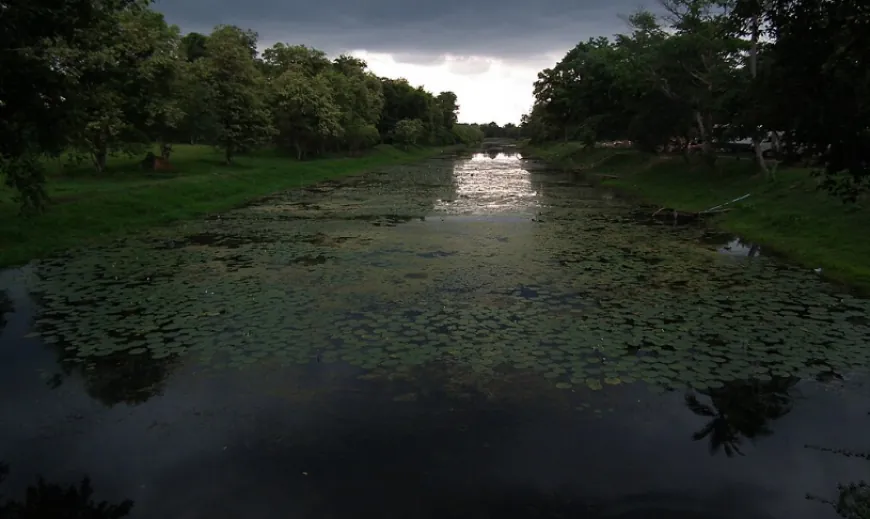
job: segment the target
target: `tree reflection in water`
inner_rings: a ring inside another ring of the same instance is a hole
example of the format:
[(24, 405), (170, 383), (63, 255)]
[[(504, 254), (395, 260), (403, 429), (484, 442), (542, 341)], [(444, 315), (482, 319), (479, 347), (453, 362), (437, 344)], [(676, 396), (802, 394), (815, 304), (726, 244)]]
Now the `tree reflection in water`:
[(14, 307), (6, 292), (4, 291), (0, 291), (0, 332), (2, 332), (5, 327), (7, 323), (6, 318), (6, 314), (14, 312)]
[(866, 519), (870, 518), (870, 484), (862, 481), (857, 483), (851, 483), (847, 485), (841, 484), (838, 485), (838, 498), (837, 502), (829, 502), (840, 516), (846, 519)]
[[(97, 502), (93, 501), (93, 489), (88, 478), (83, 478), (79, 484), (66, 487), (53, 483), (47, 483), (40, 477), (35, 484), (28, 487), (23, 501), (8, 500), (0, 497), (0, 518), (7, 519), (118, 519), (128, 516), (133, 506), (133, 501), (128, 499), (118, 504), (111, 504), (106, 501)], [(7, 465), (0, 463), (0, 484), (4, 481), (9, 471)]]
[[(831, 506), (839, 516), (845, 519), (870, 519), (870, 483), (862, 481), (845, 484), (839, 483), (837, 487), (837, 500), (834, 501), (810, 494), (805, 497), (809, 500), (820, 502)], [(806, 448), (840, 455), (852, 458), (861, 458), (870, 461), (870, 452), (859, 452), (842, 449), (835, 449), (806, 444)]]
[(71, 362), (76, 353), (67, 350), (62, 346), (58, 346), (58, 361), (62, 372), (48, 379), (48, 383), (53, 389), (61, 385), (63, 377), (69, 376), (75, 371), (80, 371), (87, 394), (108, 407), (121, 403), (132, 405), (142, 404), (154, 396), (161, 394), (167, 377), (175, 363), (178, 355), (171, 355), (160, 359), (156, 359), (147, 354), (134, 355), (127, 352), (121, 352), (103, 357), (89, 357)]
[[(784, 416), (790, 412), (792, 399), (788, 391), (798, 382), (797, 378), (776, 378), (770, 381), (747, 380), (727, 383), (721, 388), (700, 391), (685, 395), (686, 406), (696, 415), (711, 418), (706, 425), (691, 436), (697, 441), (708, 438), (710, 451), (713, 455), (721, 450), (728, 456), (743, 455), (741, 444), (743, 438), (751, 440), (757, 438), (772, 435), (771, 422)], [(708, 396), (709, 403), (702, 402), (698, 395)]]

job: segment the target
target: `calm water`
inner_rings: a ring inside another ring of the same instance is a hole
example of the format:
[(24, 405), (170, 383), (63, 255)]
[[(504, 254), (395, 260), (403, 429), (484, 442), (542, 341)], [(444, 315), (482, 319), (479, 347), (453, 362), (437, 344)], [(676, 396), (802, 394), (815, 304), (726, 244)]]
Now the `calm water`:
[(555, 171), (512, 155), (490, 154), (432, 160), (282, 194), (227, 214), (41, 262), (0, 274), (0, 459), (11, 471), (0, 493), (18, 499), (37, 476), (68, 485), (90, 476), (97, 500), (134, 500), (132, 518), (544, 517), (797, 519), (837, 517), (832, 507), (806, 496), (837, 500), (837, 486), (870, 478), (870, 461), (840, 451), (870, 452), (870, 398), (865, 381), (870, 304), (825, 284), (814, 272), (780, 263), (730, 236), (713, 236), (701, 226), (660, 225), (639, 208), (574, 173)]

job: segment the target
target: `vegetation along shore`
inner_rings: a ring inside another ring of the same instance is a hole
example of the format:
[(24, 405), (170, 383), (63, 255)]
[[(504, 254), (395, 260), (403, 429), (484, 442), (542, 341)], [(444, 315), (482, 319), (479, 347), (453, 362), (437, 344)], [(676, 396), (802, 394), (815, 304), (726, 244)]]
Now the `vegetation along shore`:
[(593, 37), (579, 43), (554, 65), (539, 72), (534, 88), (535, 103), (518, 130), (531, 146), (526, 151), (552, 161), (588, 167), (606, 183), (639, 196), (658, 207), (700, 212), (749, 194), (713, 216), (714, 225), (761, 244), (766, 251), (782, 253), (828, 277), (867, 289), (870, 285), (870, 243), (862, 238), (870, 222), (867, 200), (870, 183), (870, 95), (865, 78), (867, 17), (862, 2), (720, 2), (686, 0), (663, 0), (663, 15), (641, 10), (627, 17), (628, 30), (612, 37)]
[(457, 95), (449, 91), (434, 94), (403, 79), (380, 77), (371, 72), (363, 60), (345, 54), (334, 58), (311, 46), (277, 43), (266, 49), (258, 48), (258, 33), (231, 25), (219, 25), (209, 34), (190, 32), (182, 36), (180, 27), (166, 23), (164, 16), (145, 1), (83, 11), (75, 16), (61, 10), (20, 10), (14, 48), (30, 50), (4, 54), (4, 70), (16, 70), (17, 81), (0, 85), (0, 241), (0, 266), (11, 266), (64, 249), (235, 206), (268, 193), (386, 165), (419, 159), (448, 148), (481, 142), (484, 132), (477, 126), (457, 123)]
[(713, 170), (699, 158), (665, 154), (655, 155), (637, 151), (601, 148), (588, 149), (580, 142), (567, 142), (524, 147), (525, 154), (564, 168), (581, 170), (605, 184), (649, 203), (654, 209), (666, 208), (695, 213), (707, 210), (749, 194), (747, 198), (728, 204), (723, 211), (707, 215), (704, 220), (716, 228), (736, 234), (746, 241), (762, 244), (765, 251), (783, 255), (836, 281), (852, 285), (864, 291), (870, 290), (870, 242), (858, 238), (870, 227), (870, 211), (859, 202), (847, 202), (819, 188), (820, 181), (811, 168), (789, 167), (780, 169), (773, 180), (759, 175), (751, 158), (721, 157)]

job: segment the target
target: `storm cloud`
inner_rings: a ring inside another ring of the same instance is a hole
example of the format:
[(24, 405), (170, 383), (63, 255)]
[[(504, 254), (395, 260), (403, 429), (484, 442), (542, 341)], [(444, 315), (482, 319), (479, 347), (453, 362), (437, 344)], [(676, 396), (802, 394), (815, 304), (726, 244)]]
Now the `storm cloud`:
[[(154, 6), (164, 13), (170, 23), (178, 24), (185, 31), (207, 32), (216, 24), (233, 24), (258, 31), (262, 44), (270, 45), (275, 42), (302, 43), (319, 48), (331, 54), (353, 50), (392, 54), (398, 61), (422, 64), (436, 64), (444, 61), (443, 56), (479, 56), (522, 61), (535, 60), (554, 52), (563, 52), (581, 40), (595, 36), (605, 36), (627, 30), (618, 15), (631, 13), (641, 7), (651, 7), (649, 0), (449, 0), (411, 2), (405, 0), (158, 0)], [(484, 68), (484, 63), (461, 63), (459, 68)]]

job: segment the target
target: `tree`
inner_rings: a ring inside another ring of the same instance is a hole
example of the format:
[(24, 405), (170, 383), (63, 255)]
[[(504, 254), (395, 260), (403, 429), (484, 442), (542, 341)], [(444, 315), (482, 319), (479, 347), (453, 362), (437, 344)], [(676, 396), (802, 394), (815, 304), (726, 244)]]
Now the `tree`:
[(141, 4), (134, 4), (116, 13), (116, 19), (106, 23), (101, 31), (92, 31), (73, 60), (67, 60), (69, 70), (77, 76), (77, 84), (70, 94), (73, 122), (69, 138), (73, 146), (90, 157), (97, 171), (104, 171), (108, 155), (115, 152), (137, 152), (147, 143), (167, 138), (169, 130), (176, 125), (181, 116), (180, 107), (173, 94), (180, 70), (178, 27), (166, 25), (162, 15)]
[(480, 143), (485, 137), (484, 132), (476, 125), (461, 124), (456, 123), (451, 130), (454, 136), (454, 142), (466, 145), (471, 145)]
[(437, 103), (436, 109), (438, 112), (435, 117), (436, 133), (438, 133), (437, 140), (438, 144), (450, 144), (454, 142), (452, 130), (458, 119), (459, 107), (455, 93), (449, 91), (439, 93), (435, 99)]
[(91, 357), (84, 359), (85, 363), (69, 363), (70, 352), (58, 349), (57, 360), (61, 370), (52, 381), (55, 387), (61, 385), (64, 378), (74, 374), (80, 377), (88, 395), (108, 407), (123, 403), (130, 406), (139, 405), (162, 393), (166, 381), (177, 360), (177, 355), (172, 355), (157, 360), (146, 355), (131, 355), (126, 352), (100, 357)]
[(182, 54), (187, 61), (194, 62), (204, 57), (205, 58), (208, 38), (207, 36), (196, 32), (191, 32), (181, 38), (181, 44)]
[(647, 83), (654, 86), (670, 100), (684, 105), (691, 111), (698, 134), (703, 144), (704, 154), (711, 162), (715, 159), (714, 148), (716, 117), (721, 112), (723, 99), (733, 88), (733, 73), (740, 61), (740, 53), (744, 48), (742, 40), (731, 35), (727, 16), (719, 9), (720, 2), (713, 0), (665, 0), (663, 4), (671, 16), (671, 33), (664, 32), (655, 16), (646, 12), (639, 13), (629, 18), (634, 30), (634, 61), (644, 73)]
[[(93, 489), (89, 478), (85, 477), (78, 484), (65, 487), (55, 483), (49, 483), (39, 476), (35, 485), (29, 485), (26, 490), (26, 495), (23, 501), (8, 500), (0, 503), (0, 517), (12, 519), (75, 518), (100, 519), (120, 519), (129, 515), (134, 503), (128, 498), (117, 504), (112, 504), (106, 501), (97, 502), (93, 500)], [(6, 479), (10, 468), (4, 463), (0, 462), (0, 484)]]
[(380, 140), (376, 127), (385, 103), (381, 85), (375, 76), (367, 72), (365, 62), (349, 56), (341, 56), (335, 60), (331, 70), (325, 74), (331, 87), (334, 101), (339, 112), (341, 131), (336, 143), (337, 147), (353, 152), (373, 146)]
[(217, 113), (209, 103), (209, 97), (210, 85), (202, 81), (203, 72), (200, 64), (187, 62), (182, 64), (179, 78), (176, 84), (177, 89), (175, 94), (180, 105), (181, 118), (173, 132), (175, 142), (186, 142), (191, 144), (206, 143), (214, 144), (216, 142), (218, 129)]
[(264, 79), (257, 67), (251, 54), (251, 34), (232, 26), (218, 26), (209, 36), (206, 48), (206, 56), (195, 63), (196, 71), (204, 87), (204, 100), (216, 124), (215, 144), (224, 152), (226, 162), (231, 164), (235, 155), (267, 142), (274, 132), (271, 122), (271, 115), (266, 105), (265, 98), (266, 91)]
[(817, 155), (825, 168), (825, 187), (848, 199), (854, 199), (858, 193), (870, 187), (870, 131), (870, 73), (864, 65), (870, 56), (870, 6), (860, 0), (844, 0), (836, 2), (821, 0), (739, 0), (734, 15), (741, 23), (758, 18), (762, 34), (771, 42), (760, 49), (765, 62), (759, 68), (759, 84), (753, 93), (754, 103), (765, 108), (764, 117), (775, 122), (784, 130), (790, 149), (803, 148), (806, 154)]
[(378, 124), (378, 129), (385, 142), (392, 142), (398, 123), (403, 120), (418, 120), (421, 126), (420, 133), (417, 138), (422, 142), (429, 142), (436, 136), (438, 113), (438, 103), (432, 94), (419, 87), (413, 87), (404, 79), (394, 79), (381, 78), (384, 101), (383, 112)]
[[(363, 60), (346, 54), (331, 60), (323, 51), (303, 45), (275, 44), (258, 58), (257, 33), (234, 26), (217, 26), (210, 36), (194, 32), (181, 36), (179, 29), (166, 23), (162, 15), (150, 8), (151, 0), (13, 0), (0, 4), (0, 66), (16, 72), (0, 80), (0, 169), (4, 182), (15, 190), (24, 210), (40, 209), (45, 201), (43, 158), (75, 150), (77, 159), (89, 157), (98, 171), (104, 171), (108, 157), (116, 153), (139, 153), (158, 142), (166, 153), (171, 142), (208, 143), (223, 149), (227, 163), (239, 153), (267, 144), (278, 144), (306, 157), (337, 151), (359, 153), (381, 142), (391, 142), (399, 120), (417, 120), (412, 141), (419, 144), (449, 144), (474, 137), (471, 131), (454, 132), (458, 107), (455, 93), (443, 92), (437, 96), (402, 79), (379, 78), (372, 74)], [(271, 126), (280, 123), (280, 134)]]
[[(181, 94), (190, 68), (184, 60), (178, 26), (168, 26), (162, 15), (149, 10), (144, 10), (127, 29), (128, 50), (133, 60), (130, 64), (135, 71), (134, 82), (135, 90), (127, 95), (134, 101), (135, 107), (133, 123), (139, 128), (141, 141), (146, 144), (156, 141), (161, 144), (161, 151), (165, 150), (165, 144), (169, 142), (184, 116), (184, 100)], [(133, 42), (137, 46), (130, 52)]]
[(263, 60), (268, 77), (274, 77), (290, 70), (298, 71), (311, 78), (328, 70), (332, 64), (324, 52), (304, 45), (289, 45), (282, 43), (277, 43), (270, 48), (265, 50), (263, 54)]
[(693, 434), (694, 441), (708, 439), (710, 452), (715, 453), (722, 449), (728, 457), (743, 454), (740, 448), (741, 437), (752, 439), (773, 434), (768, 423), (787, 415), (791, 409), (791, 397), (788, 392), (798, 381), (792, 378), (779, 378), (766, 383), (755, 381), (746, 382), (742, 381), (727, 383), (724, 387), (698, 392), (709, 397), (711, 404), (702, 403), (695, 394), (687, 394), (685, 398), (687, 407), (696, 415), (710, 418), (709, 422), (699, 431)]
[(403, 119), (396, 124), (393, 137), (394, 141), (401, 146), (406, 147), (412, 146), (417, 144), (424, 133), (425, 128), (422, 122), (418, 119)]
[(105, 38), (114, 34), (118, 16), (126, 10), (140, 8), (144, 3), (136, 0), (34, 0), (3, 3), (0, 19), (0, 69), (14, 72), (14, 76), (6, 75), (0, 81), (0, 170), (7, 184), (17, 191), (23, 210), (40, 210), (45, 202), (44, 179), (40, 157), (44, 154), (57, 155), (66, 147), (73, 120), (76, 93), (81, 92), (79, 85), (82, 64), (102, 59), (107, 55), (101, 52)]
[(340, 122), (341, 114), (333, 98), (333, 94), (328, 79), (323, 76), (307, 77), (299, 70), (288, 70), (274, 80), (271, 85), (272, 90), (271, 95), (275, 125), (277, 129), (277, 138), (280, 146), (293, 149), (300, 160), (323, 147), (328, 140), (340, 136), (343, 131)]

